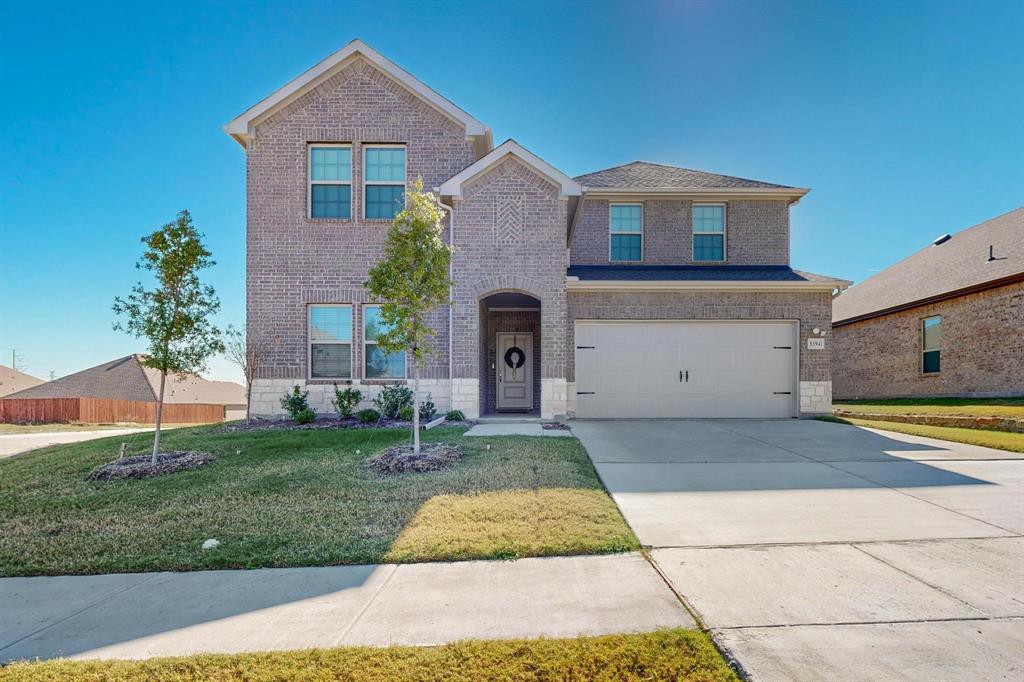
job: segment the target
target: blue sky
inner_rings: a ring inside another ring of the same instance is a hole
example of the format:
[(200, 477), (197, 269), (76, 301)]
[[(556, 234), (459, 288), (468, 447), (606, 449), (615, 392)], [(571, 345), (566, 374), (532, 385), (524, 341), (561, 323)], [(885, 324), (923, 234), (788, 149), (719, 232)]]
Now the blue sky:
[[(219, 263), (209, 275), (223, 302), (220, 324), (244, 323), (244, 151), (221, 131), (223, 123), (357, 36), (493, 128), (497, 143), (511, 136), (570, 176), (640, 159), (813, 188), (792, 213), (792, 265), (799, 268), (860, 281), (923, 246), (939, 234), (964, 228), (1024, 204), (1024, 3), (873, 3), (663, 2), (641, 3), (199, 3), (8, 3), (0, 33), (0, 72), (6, 90), (0, 113), (0, 362), (9, 365), (12, 347), (35, 376), (61, 375), (142, 349), (141, 342), (111, 330), (111, 301), (134, 284), (140, 237), (189, 208)], [(215, 378), (236, 378), (229, 364), (217, 359), (209, 372)]]

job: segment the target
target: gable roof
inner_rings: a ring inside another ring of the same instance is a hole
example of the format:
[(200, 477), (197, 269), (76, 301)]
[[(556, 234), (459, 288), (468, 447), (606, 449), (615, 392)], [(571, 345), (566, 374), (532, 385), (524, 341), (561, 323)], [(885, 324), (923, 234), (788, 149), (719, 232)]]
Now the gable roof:
[(479, 138), (486, 152), (491, 147), (491, 130), (485, 125), (358, 39), (355, 39), (254, 105), (224, 126), (224, 131), (245, 148), (252, 135), (256, 123), (292, 102), (337, 72), (352, 60), (362, 57), (437, 110), (465, 128), (467, 138)]
[(463, 186), (510, 156), (514, 156), (538, 173), (560, 187), (560, 195), (564, 197), (580, 195), (582, 189), (577, 182), (521, 146), (516, 141), (509, 139), (453, 177), (443, 183), (438, 190), (441, 196), (461, 197)]
[[(148, 402), (155, 402), (159, 384), (159, 373), (142, 365), (140, 356), (136, 354), (118, 359), (13, 393), (5, 398), (41, 398), (90, 397)], [(230, 382), (212, 382), (195, 375), (176, 376), (168, 375), (165, 390), (165, 403), (194, 403), (241, 404), (245, 402), (243, 386)]]
[[(941, 243), (930, 245), (847, 290), (833, 300), (833, 324), (849, 323), (1015, 281), (1024, 281), (1024, 206), (957, 233)], [(990, 246), (994, 259), (990, 260)]]
[(678, 167), (642, 161), (635, 161), (630, 163), (581, 175), (574, 179), (585, 187), (586, 193), (675, 193), (714, 190), (718, 193), (733, 194), (774, 194), (798, 199), (811, 190)]
[(44, 383), (43, 380), (9, 367), (0, 364), (0, 398), (5, 397), (10, 394)]

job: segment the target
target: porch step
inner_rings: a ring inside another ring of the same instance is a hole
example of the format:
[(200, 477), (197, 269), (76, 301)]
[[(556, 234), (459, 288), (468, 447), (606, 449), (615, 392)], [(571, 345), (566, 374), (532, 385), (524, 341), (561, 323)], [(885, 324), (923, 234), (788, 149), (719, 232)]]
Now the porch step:
[(533, 417), (525, 416), (483, 416), (474, 421), (483, 424), (527, 424), (542, 423), (549, 420), (544, 420), (539, 417)]

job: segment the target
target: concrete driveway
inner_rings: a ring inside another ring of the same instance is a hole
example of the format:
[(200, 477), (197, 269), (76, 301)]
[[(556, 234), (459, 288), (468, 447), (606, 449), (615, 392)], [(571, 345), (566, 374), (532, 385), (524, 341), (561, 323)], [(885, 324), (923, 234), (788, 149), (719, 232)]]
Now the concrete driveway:
[(1024, 455), (819, 421), (693, 420), (574, 421), (573, 430), (587, 448), (604, 483), (668, 580), (755, 680), (1022, 679), (1024, 665)]
[(125, 428), (88, 431), (45, 432), (0, 434), (0, 459), (36, 449), (55, 445), (86, 441), (101, 438), (147, 432), (153, 428)]

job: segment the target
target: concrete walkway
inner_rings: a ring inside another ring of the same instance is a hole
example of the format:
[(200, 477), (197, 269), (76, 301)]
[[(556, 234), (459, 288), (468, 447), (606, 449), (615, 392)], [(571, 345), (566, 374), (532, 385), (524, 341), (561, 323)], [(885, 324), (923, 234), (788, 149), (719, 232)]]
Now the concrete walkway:
[(468, 638), (564, 637), (653, 630), (665, 627), (694, 627), (694, 621), (645, 557), (635, 553), (603, 556), (395, 565), (0, 579), (0, 663), (29, 658), (138, 658), (211, 652), (235, 652), (357, 645), (433, 645)]
[[(127, 435), (152, 431), (152, 428), (125, 428), (123, 429), (110, 429), (90, 431), (73, 431), (0, 434), (0, 459), (36, 449), (55, 445), (85, 441), (108, 437)], [(116, 446), (113, 452), (116, 454)]]
[(465, 432), (465, 436), (491, 437), (502, 436), (533, 436), (556, 437), (573, 437), (572, 431), (565, 429), (544, 429), (540, 423), (484, 423), (475, 425)]
[(1024, 455), (961, 444), (817, 421), (653, 421), (573, 422), (573, 430), (587, 448), (605, 485), (667, 579), (755, 680), (1020, 679), (1024, 663)]

